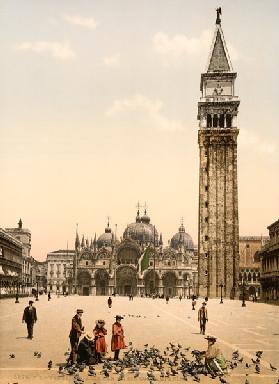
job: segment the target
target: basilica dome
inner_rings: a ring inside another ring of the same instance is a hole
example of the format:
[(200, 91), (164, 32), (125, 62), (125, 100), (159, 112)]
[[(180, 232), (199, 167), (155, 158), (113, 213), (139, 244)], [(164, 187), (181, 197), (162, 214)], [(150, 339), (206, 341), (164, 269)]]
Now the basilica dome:
[(136, 221), (137, 222), (129, 224), (126, 228), (123, 235), (124, 239), (129, 239), (129, 238), (137, 241), (141, 243), (154, 243), (154, 236), (155, 234), (155, 239), (156, 245), (158, 242), (158, 233), (154, 226), (150, 223), (150, 219), (148, 215), (147, 217), (146, 210), (144, 216), (140, 217), (139, 212), (138, 210), (137, 214)]
[(179, 226), (179, 231), (172, 237), (171, 242), (171, 247), (177, 250), (178, 250), (180, 246), (184, 246), (187, 249), (193, 249), (194, 247), (193, 241), (191, 236), (187, 233), (186, 234), (184, 226), (182, 223), (180, 227)]
[(102, 234), (98, 237), (97, 242), (97, 247), (99, 248), (103, 247), (112, 246), (114, 241), (114, 235), (109, 226), (109, 223), (108, 223), (106, 228), (105, 229), (105, 233)]

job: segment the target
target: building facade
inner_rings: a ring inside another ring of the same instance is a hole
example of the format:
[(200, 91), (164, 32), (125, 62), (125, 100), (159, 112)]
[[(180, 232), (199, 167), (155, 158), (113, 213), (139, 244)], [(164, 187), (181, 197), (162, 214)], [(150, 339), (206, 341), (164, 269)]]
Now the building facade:
[(205, 73), (202, 73), (200, 86), (201, 96), (198, 106), (198, 113), (199, 127), (198, 138), (200, 159), (199, 182), (199, 221), (198, 244), (198, 292), (200, 296), (219, 297), (223, 288), (223, 297), (234, 298), (238, 287), (239, 267), (239, 235), (238, 212), (237, 161), (237, 139), (239, 131), (237, 125), (237, 115), (240, 101), (235, 92), (235, 80), (237, 75), (232, 66), (221, 26), (220, 14), (217, 12), (216, 26), (208, 62)]
[(261, 263), (258, 253), (264, 244), (269, 240), (269, 236), (240, 236), (239, 241), (239, 252), (240, 256), (239, 269), (239, 282), (241, 283), (244, 281), (248, 295), (249, 297), (260, 298), (261, 294), (260, 277), (260, 267)]
[(47, 254), (46, 265), (47, 263), (47, 291), (58, 293), (63, 293), (69, 292), (68, 280), (71, 275), (71, 273), (73, 266), (73, 261), (75, 254), (75, 250), (57, 250)]
[(259, 256), (261, 261), (261, 275), (260, 280), (262, 292), (262, 300), (269, 302), (279, 302), (279, 219), (268, 227), (270, 240), (267, 242), (259, 252)]
[(4, 230), (0, 228), (0, 295), (1, 297), (16, 293), (17, 291), (22, 292), (23, 288), (21, 283), (22, 273), (22, 243), (16, 239)]
[(117, 240), (108, 223), (103, 234), (93, 241), (85, 240), (83, 235), (81, 242), (78, 234), (76, 234), (75, 251), (73, 266), (67, 273), (69, 291), (82, 295), (110, 295), (114, 294), (123, 295), (167, 295), (171, 297), (178, 296), (186, 297), (195, 293), (197, 284), (197, 257), (191, 236), (187, 234), (183, 225), (180, 226), (178, 231), (171, 239), (170, 246), (163, 247), (162, 235), (159, 235), (154, 225), (150, 223), (150, 218), (145, 211), (142, 217), (138, 210), (135, 222), (128, 225), (123, 234), (123, 240)]
[(22, 243), (22, 283), (25, 293), (31, 293), (33, 283), (32, 274), (32, 269), (33, 261), (31, 255), (31, 232), (28, 228), (23, 228), (23, 224), (21, 218), (18, 223), (18, 227), (12, 228), (6, 228), (5, 231)]

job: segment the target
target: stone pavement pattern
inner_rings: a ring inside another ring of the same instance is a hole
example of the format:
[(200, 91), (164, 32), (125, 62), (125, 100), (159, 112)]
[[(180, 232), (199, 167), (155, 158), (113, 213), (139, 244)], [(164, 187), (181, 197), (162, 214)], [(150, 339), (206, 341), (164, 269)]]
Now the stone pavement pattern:
[[(103, 318), (106, 322), (106, 327), (108, 331), (107, 342), (110, 350), (111, 326), (117, 313), (125, 316), (123, 323), (127, 345), (130, 340), (137, 349), (144, 350), (144, 344), (154, 345), (162, 351), (171, 342), (180, 344), (191, 349), (206, 350), (207, 343), (203, 336), (199, 334), (199, 325), (197, 319), (197, 310), (201, 304), (202, 298), (198, 302), (196, 311), (191, 311), (191, 300), (170, 299), (169, 305), (162, 299), (144, 299), (135, 297), (133, 301), (129, 301), (127, 297), (119, 297), (113, 298), (112, 309), (107, 308), (107, 297), (84, 297), (76, 296), (53, 298), (48, 303), (47, 296), (41, 296), (39, 301), (34, 303), (37, 309), (38, 321), (34, 327), (34, 340), (26, 340), (26, 325), (21, 322), (23, 310), (28, 303), (28, 298), (20, 299), (20, 304), (15, 304), (13, 299), (0, 300), (1, 313), (0, 319), (0, 383), (16, 383), (20, 384), (31, 383), (73, 383), (73, 376), (58, 376), (58, 366), (64, 363), (66, 358), (64, 354), (69, 348), (69, 341), (68, 337), (71, 324), (71, 319), (78, 307), (84, 309), (83, 322), (86, 331), (92, 332), (96, 319)], [(240, 301), (224, 300), (224, 304), (219, 304), (219, 300), (208, 300), (208, 312), (209, 320), (206, 333), (216, 336), (226, 358), (230, 360), (232, 355), (232, 351), (238, 349), (240, 354), (244, 358), (244, 362), (234, 369), (226, 379), (230, 383), (245, 383), (247, 372), (250, 384), (262, 383), (267, 384), (274, 384), (278, 382), (279, 372), (279, 307), (258, 303), (247, 302), (247, 307), (242, 308)], [(245, 362), (251, 363), (251, 359), (257, 350), (262, 350), (261, 375), (256, 374), (253, 364), (250, 369), (245, 368)], [(108, 379), (99, 374), (95, 377), (87, 377), (87, 371), (80, 374), (87, 383), (92, 383), (118, 382), (116, 375)], [(134, 380), (132, 374), (125, 374), (125, 378), (122, 383), (138, 382), (148, 383), (144, 369), (138, 378)], [(158, 381), (167, 383), (184, 382), (182, 376), (160, 379), (158, 376)], [(201, 384), (212, 383), (219, 383), (218, 379), (214, 380), (201, 374)], [(34, 350), (43, 353), (41, 358), (34, 358)], [(53, 369), (47, 370), (47, 364), (49, 360), (53, 360)], [(270, 368), (269, 362), (278, 368), (274, 373)], [(10, 353), (16, 354), (14, 360), (9, 357)], [(96, 372), (102, 367), (96, 366)], [(193, 382), (192, 378), (188, 378), (188, 382)]]

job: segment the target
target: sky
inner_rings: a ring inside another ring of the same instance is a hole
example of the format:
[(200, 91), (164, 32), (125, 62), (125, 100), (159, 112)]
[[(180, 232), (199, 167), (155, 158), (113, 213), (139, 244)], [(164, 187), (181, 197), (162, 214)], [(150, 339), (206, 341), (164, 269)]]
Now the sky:
[(266, 235), (268, 225), (278, 219), (279, 205), (279, 118), (278, 110), (279, 92), (279, 45), (278, 26), (279, 4), (277, 0), (264, 2), (257, 0), (238, 1), (134, 0), (44, 0), (0, 0), (0, 47), (1, 51), (0, 72), (0, 178), (1, 182), (0, 227), (16, 227), (20, 216), (24, 226), (32, 231), (32, 256), (39, 260), (44, 260), (48, 252), (73, 246), (77, 222), (80, 235), (90, 238), (103, 233), (109, 215), (111, 228), (121, 237), (127, 224), (135, 221), (137, 201), (143, 207), (145, 203), (153, 224), (163, 236), (164, 245), (177, 232), (182, 216), (186, 230), (197, 244), (198, 222), (198, 185), (199, 163), (197, 105), (200, 95), (200, 75), (205, 70), (215, 24), (217, 6), (222, 6), (222, 26), (234, 70), (238, 73), (235, 92), (240, 98), (238, 121), (238, 175), (240, 235)]

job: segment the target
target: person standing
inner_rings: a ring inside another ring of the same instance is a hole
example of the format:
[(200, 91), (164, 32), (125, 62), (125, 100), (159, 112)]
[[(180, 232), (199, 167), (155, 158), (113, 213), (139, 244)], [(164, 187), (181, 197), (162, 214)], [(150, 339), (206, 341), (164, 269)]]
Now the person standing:
[(108, 303), (108, 307), (111, 308), (112, 304), (112, 300), (111, 297), (109, 297), (107, 303)]
[(51, 297), (50, 290), (48, 293), (48, 301), (50, 301)]
[(69, 335), (71, 347), (71, 352), (69, 357), (68, 362), (72, 364), (76, 364), (77, 360), (77, 354), (78, 348), (79, 338), (83, 333), (84, 335), (84, 327), (82, 326), (82, 322), (81, 318), (83, 313), (83, 309), (77, 309), (76, 314), (72, 319), (72, 325), (71, 330)]
[(207, 320), (208, 322), (207, 310), (206, 306), (206, 302), (203, 302), (201, 307), (198, 312), (198, 320), (200, 323), (200, 333), (204, 335), (205, 334), (206, 324)]
[(168, 304), (169, 300), (169, 296), (167, 294), (166, 299), (166, 304)]
[(196, 300), (194, 296), (192, 298), (192, 310), (195, 310), (196, 302)]
[(102, 320), (96, 320), (96, 325), (93, 331), (93, 334), (95, 338), (95, 347), (97, 355), (97, 362), (103, 363), (102, 362), (102, 355), (106, 354), (107, 352), (107, 345), (105, 339), (105, 335), (107, 335), (107, 331), (104, 326), (106, 321)]
[(122, 349), (126, 348), (124, 338), (124, 331), (122, 326), (121, 321), (123, 317), (119, 315), (115, 316), (116, 320), (112, 326), (112, 330), (111, 349), (113, 353), (114, 351), (114, 359), (115, 361), (119, 359), (120, 348), (121, 349)]
[(22, 319), (23, 324), (25, 322), (27, 326), (28, 335), (27, 337), (28, 339), (32, 339), (33, 337), (33, 327), (37, 320), (36, 308), (31, 305), (33, 305), (33, 301), (31, 299), (29, 302), (29, 306), (25, 307)]

